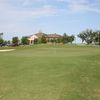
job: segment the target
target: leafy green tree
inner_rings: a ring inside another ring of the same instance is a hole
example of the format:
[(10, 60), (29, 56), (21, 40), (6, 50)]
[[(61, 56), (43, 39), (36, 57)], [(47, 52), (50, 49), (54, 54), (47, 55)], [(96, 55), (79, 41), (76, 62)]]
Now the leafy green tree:
[(9, 40), (8, 39), (7, 44), (11, 44), (11, 41)]
[(96, 31), (94, 32), (95, 34), (95, 39), (94, 40), (95, 44), (99, 44), (100, 46), (100, 31)]
[(68, 36), (68, 42), (72, 42), (71, 43), (74, 41), (75, 37), (74, 35), (70, 35), (72, 36)]
[(0, 45), (4, 43), (4, 41), (1, 37), (0, 40)]
[(12, 42), (14, 46), (18, 46), (19, 42), (19, 41), (18, 37), (13, 37), (12, 40)]
[(90, 44), (95, 41), (94, 40), (95, 35), (93, 31), (92, 30), (91, 28), (90, 30), (88, 29), (84, 32), (85, 38), (85, 42), (88, 44)]
[(21, 44), (26, 45), (30, 44), (29, 43), (28, 38), (26, 37), (22, 37), (21, 40)]
[(35, 39), (34, 42), (34, 44), (38, 44), (39, 43), (39, 39)]
[(11, 46), (11, 41), (9, 40), (7, 41), (6, 41), (8, 46)]
[(68, 35), (65, 33), (64, 33), (62, 38), (62, 42), (65, 44), (68, 43)]
[(78, 37), (82, 40), (82, 44), (85, 40), (84, 32), (80, 32), (82, 33), (78, 34)]
[(84, 31), (82, 31), (79, 35), (78, 33), (78, 37), (82, 40), (82, 43), (84, 41), (88, 44), (90, 44), (95, 41), (94, 40), (95, 35), (93, 31), (91, 30), (93, 29), (88, 29)]
[(62, 37), (58, 37), (60, 38), (57, 38), (56, 42), (58, 43), (62, 43)]
[(54, 38), (49, 41), (52, 43), (57, 43), (57, 39)]
[(69, 36), (65, 33), (64, 32), (62, 39), (61, 39), (64, 44), (69, 43), (69, 42), (72, 43), (74, 41), (75, 37), (74, 35)]
[(41, 43), (47, 43), (47, 41), (45, 35), (42, 35), (41, 39)]
[(7, 41), (4, 41), (4, 45), (7, 45)]

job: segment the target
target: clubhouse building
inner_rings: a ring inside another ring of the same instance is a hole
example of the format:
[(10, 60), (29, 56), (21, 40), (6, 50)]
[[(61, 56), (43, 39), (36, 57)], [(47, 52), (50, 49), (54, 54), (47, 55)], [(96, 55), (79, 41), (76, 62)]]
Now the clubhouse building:
[(55, 33), (56, 34), (46, 34), (42, 32), (38, 32), (38, 33), (28, 36), (29, 43), (30, 45), (34, 44), (35, 39), (38, 39), (43, 37), (41, 36), (45, 36), (47, 42), (50, 42), (51, 40), (55, 40), (63, 36), (60, 35)]

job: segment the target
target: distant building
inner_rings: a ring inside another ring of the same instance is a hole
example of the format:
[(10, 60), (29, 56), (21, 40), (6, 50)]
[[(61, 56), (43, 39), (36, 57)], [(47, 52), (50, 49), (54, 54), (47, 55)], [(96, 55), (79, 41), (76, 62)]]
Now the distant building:
[(29, 43), (30, 45), (34, 44), (34, 40), (37, 39), (41, 38), (42, 36), (46, 36), (45, 37), (48, 43), (49, 42), (52, 40), (55, 40), (63, 36), (60, 35), (55, 33), (56, 34), (46, 34), (42, 32), (38, 32), (38, 33), (28, 36)]
[(47, 41), (56, 40), (61, 37), (63, 37), (61, 35), (54, 33), (56, 34), (47, 34), (46, 39)]
[(42, 32), (39, 32), (35, 34), (38, 38), (42, 38), (40, 37), (45, 36), (46, 37), (48, 35)]
[(34, 44), (34, 40), (39, 38), (37, 36), (33, 34), (33, 35), (28, 36), (29, 43), (30, 45)]

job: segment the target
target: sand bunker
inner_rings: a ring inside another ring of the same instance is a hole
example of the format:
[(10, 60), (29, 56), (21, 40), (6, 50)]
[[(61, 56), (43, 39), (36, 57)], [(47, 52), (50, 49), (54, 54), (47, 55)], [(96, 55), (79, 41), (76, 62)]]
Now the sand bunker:
[(0, 52), (5, 52), (10, 51), (14, 51), (16, 49), (3, 49), (5, 50), (0, 50)]

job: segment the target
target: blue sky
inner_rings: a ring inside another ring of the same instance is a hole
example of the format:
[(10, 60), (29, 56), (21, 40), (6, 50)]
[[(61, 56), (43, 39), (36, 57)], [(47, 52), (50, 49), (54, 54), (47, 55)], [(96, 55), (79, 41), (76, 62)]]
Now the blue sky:
[(76, 35), (83, 30), (90, 28), (96, 30), (96, 29), (100, 29), (100, 8), (99, 3), (100, 5), (100, 0), (0, 0), (0, 32), (1, 32), (5, 33), (4, 37), (5, 39), (9, 39), (13, 36), (23, 36), (33, 34), (39, 31), (40, 30), (46, 33), (57, 33), (62, 34), (65, 32), (68, 34), (72, 34)]

